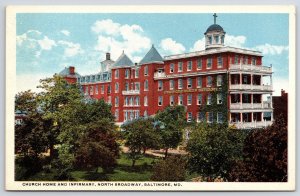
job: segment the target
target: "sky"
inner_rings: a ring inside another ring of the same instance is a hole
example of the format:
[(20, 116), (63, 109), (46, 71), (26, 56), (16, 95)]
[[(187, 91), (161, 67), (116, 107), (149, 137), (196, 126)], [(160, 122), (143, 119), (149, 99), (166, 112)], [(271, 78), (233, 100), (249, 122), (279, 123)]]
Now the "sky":
[[(39, 83), (39, 79), (51, 76), (69, 66), (75, 66), (77, 72), (82, 75), (98, 73), (100, 69), (100, 62), (104, 60), (106, 52), (110, 52), (113, 60), (117, 59), (123, 51), (135, 62), (139, 62), (147, 52), (153, 43), (162, 56), (204, 50), (204, 32), (213, 22), (212, 13), (204, 14), (193, 13), (187, 14), (178, 13), (172, 14), (130, 14), (126, 13), (94, 14), (82, 13), (78, 14), (70, 13), (66, 14), (58, 13), (18, 13), (16, 19), (17, 25), (16, 42), (17, 46), (16, 57), (17, 92), (30, 89), (36, 92), (40, 91), (36, 87)], [(263, 57), (263, 66), (273, 66), (273, 81), (274, 95), (280, 95), (280, 89), (288, 90), (289, 54), (288, 48), (289, 44), (289, 25), (288, 14), (217, 14), (217, 24), (221, 25), (226, 32), (225, 45), (262, 51)]]

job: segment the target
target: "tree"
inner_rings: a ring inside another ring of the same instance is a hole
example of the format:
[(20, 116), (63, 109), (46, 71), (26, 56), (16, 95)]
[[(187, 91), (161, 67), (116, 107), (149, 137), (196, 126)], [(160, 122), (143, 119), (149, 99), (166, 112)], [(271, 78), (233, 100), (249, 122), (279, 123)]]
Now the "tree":
[(136, 160), (138, 160), (141, 156), (142, 150), (145, 154), (146, 149), (149, 148), (154, 148), (158, 146), (160, 137), (153, 127), (153, 120), (150, 118), (140, 118), (133, 121), (127, 122), (126, 124), (122, 125), (123, 135), (123, 136), (125, 140), (125, 144), (129, 149), (129, 153), (128, 155), (131, 160), (132, 158), (132, 167), (134, 167)]
[(76, 165), (82, 168), (89, 169), (96, 168), (96, 172), (98, 171), (98, 167), (102, 167), (105, 172), (108, 172), (113, 170), (117, 163), (116, 159), (118, 158), (119, 154), (119, 146), (116, 141), (117, 139), (117, 135), (114, 123), (108, 119), (101, 119), (95, 122), (91, 122), (90, 126), (88, 126), (86, 131), (83, 136), (80, 140), (80, 146), (76, 153)]
[(230, 180), (235, 181), (260, 182), (287, 182), (287, 127), (282, 116), (277, 119), (273, 125), (266, 128), (253, 130), (246, 138), (244, 147), (243, 152), (243, 160), (237, 162), (234, 167), (230, 173)]
[(166, 107), (163, 111), (158, 112), (156, 116), (155, 115), (155, 120), (159, 122), (156, 127), (159, 131), (159, 133), (161, 137), (161, 145), (165, 150), (165, 157), (167, 157), (169, 148), (176, 148), (182, 140), (183, 134), (183, 130), (186, 126), (187, 125), (186, 120), (186, 115), (185, 110), (183, 106), (174, 106), (176, 107), (168, 106), (170, 107)]
[(170, 156), (163, 160), (162, 160), (155, 164), (153, 169), (153, 173), (151, 177), (151, 180), (154, 181), (184, 181), (185, 179), (186, 170), (185, 169), (186, 165), (186, 161), (183, 157), (179, 156), (178, 157), (174, 156)]
[(15, 111), (19, 110), (20, 111), (28, 113), (35, 113), (37, 109), (37, 102), (36, 100), (37, 94), (33, 92), (30, 91), (32, 90), (28, 90), (28, 91), (19, 92), (15, 97)]
[(230, 169), (235, 160), (239, 159), (242, 151), (243, 142), (245, 134), (239, 130), (236, 130), (228, 128), (222, 124), (210, 124), (202, 123), (197, 125), (191, 133), (190, 138), (187, 145), (187, 150), (189, 154), (188, 163), (188, 167), (191, 172), (195, 172), (199, 174), (204, 176), (208, 176), (214, 178), (218, 176), (227, 177)]

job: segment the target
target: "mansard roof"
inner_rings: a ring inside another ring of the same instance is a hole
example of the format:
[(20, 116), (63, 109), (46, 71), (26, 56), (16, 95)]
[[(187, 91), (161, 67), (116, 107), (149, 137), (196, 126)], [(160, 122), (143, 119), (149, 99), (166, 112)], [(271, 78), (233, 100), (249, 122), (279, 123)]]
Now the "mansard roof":
[(69, 67), (65, 67), (62, 71), (58, 73), (58, 75), (63, 76), (74, 76), (75, 75), (76, 77), (80, 77), (80, 73), (79, 75), (76, 71), (75, 74), (72, 74), (70, 72), (70, 68)]
[(164, 60), (158, 52), (154, 46), (153, 44), (151, 48), (140, 62), (140, 64), (145, 64), (155, 62), (162, 62)]
[(123, 50), (123, 53), (121, 55), (116, 61), (113, 65), (115, 67), (133, 66), (134, 64), (130, 59), (124, 52)]

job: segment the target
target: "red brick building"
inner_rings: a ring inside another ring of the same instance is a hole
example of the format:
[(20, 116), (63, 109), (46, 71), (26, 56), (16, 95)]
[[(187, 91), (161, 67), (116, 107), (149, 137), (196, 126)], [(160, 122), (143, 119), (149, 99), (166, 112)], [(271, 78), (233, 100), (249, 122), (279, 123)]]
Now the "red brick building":
[[(263, 66), (261, 52), (241, 48), (237, 48), (223, 45), (226, 34), (222, 27), (214, 22), (204, 33), (206, 42), (205, 49), (206, 50), (162, 57), (153, 45), (148, 52), (139, 63), (133, 63), (124, 52), (121, 55), (116, 61), (110, 60), (110, 53), (106, 53), (106, 59), (100, 64), (101, 72), (93, 75), (81, 76), (75, 72), (74, 67), (67, 68), (60, 73), (70, 82), (75, 82), (75, 79), (81, 85), (84, 93), (94, 99), (103, 99), (112, 105), (112, 111), (115, 115), (117, 124), (143, 116), (153, 115), (168, 106), (179, 105), (185, 106), (187, 114), (187, 122), (191, 120), (213, 122), (213, 121), (220, 122), (228, 121), (229, 124), (241, 128), (246, 128), (263, 127), (271, 124), (273, 120), (272, 98), (272, 67)], [(203, 108), (213, 108), (212, 104), (216, 104), (216, 108), (224, 108), (219, 111), (214, 110), (210, 111), (200, 109)], [(225, 88), (226, 92), (221, 93)]]

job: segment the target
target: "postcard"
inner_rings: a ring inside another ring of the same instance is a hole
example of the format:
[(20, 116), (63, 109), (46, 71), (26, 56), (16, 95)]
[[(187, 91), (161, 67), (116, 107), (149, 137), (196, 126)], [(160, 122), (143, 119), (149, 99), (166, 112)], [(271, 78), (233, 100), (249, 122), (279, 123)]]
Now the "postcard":
[(153, 6), (98, 6), (7, 6), (6, 19), (6, 190), (31, 191), (55, 191), (59, 190), (82, 191), (271, 191), (295, 191), (295, 83), (296, 71), (295, 48), (295, 6), (182, 6), (161, 5)]

